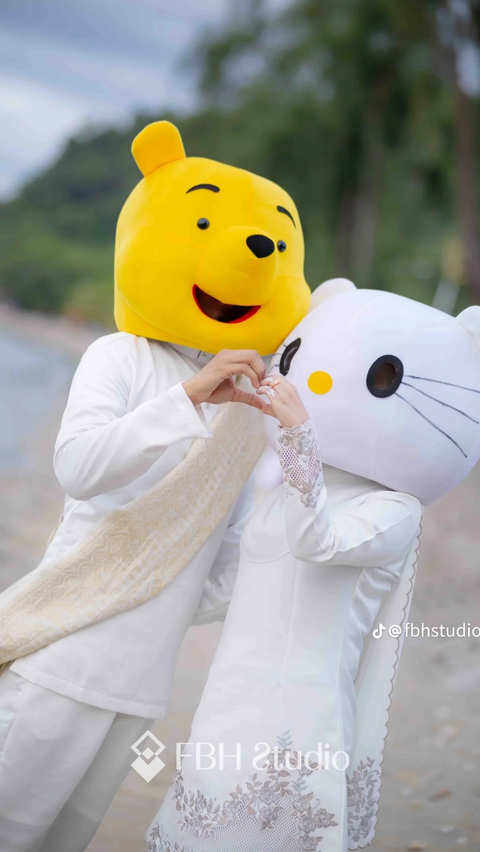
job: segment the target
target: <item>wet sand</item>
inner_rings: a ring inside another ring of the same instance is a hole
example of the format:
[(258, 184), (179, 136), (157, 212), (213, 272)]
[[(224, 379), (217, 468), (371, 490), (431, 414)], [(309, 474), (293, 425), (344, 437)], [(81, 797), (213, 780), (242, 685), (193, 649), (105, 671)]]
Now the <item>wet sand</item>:
[[(480, 851), (480, 639), (420, 638), (406, 641), (393, 701), (385, 761), (380, 816), (372, 852), (397, 852), (408, 849)], [(51, 468), (53, 445), (68, 389), (56, 359), (64, 360), (66, 376), (95, 332), (60, 321), (19, 314), (0, 307), (0, 337), (13, 336), (25, 347), (49, 347), (45, 363), (56, 362), (58, 391), (49, 397), (47, 409), (29, 413), (29, 427), (14, 434), (12, 461), (0, 470), (0, 588), (4, 588), (36, 565), (61, 511), (62, 495)], [(426, 512), (417, 583), (410, 620), (415, 624), (459, 626), (464, 622), (480, 626), (480, 467), (460, 487)], [(202, 690), (220, 631), (219, 625), (190, 628), (180, 655), (169, 722), (155, 724), (154, 731), (168, 748), (162, 755), (168, 766), (148, 785), (132, 769), (89, 848), (89, 852), (145, 852), (144, 833), (166, 791), (173, 769), (175, 743), (187, 740), (190, 721)]]

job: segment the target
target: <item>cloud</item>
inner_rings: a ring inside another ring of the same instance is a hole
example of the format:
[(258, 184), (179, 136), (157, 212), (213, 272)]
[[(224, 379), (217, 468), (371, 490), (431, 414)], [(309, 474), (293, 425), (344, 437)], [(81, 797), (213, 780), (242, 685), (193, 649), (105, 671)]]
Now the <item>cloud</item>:
[(62, 97), (53, 91), (33, 81), (26, 81), (21, 78), (2, 76), (0, 80), (0, 193), (4, 196), (10, 195), (15, 189), (21, 179), (45, 164), (58, 150), (64, 138), (79, 128), (85, 120), (85, 110), (66, 96)]
[(136, 111), (169, 108), (186, 109), (194, 103), (196, 82), (181, 69), (180, 61), (203, 25), (217, 21), (222, 15), (226, 0), (203, 0), (202, 4), (186, 0), (81, 0), (5, 0), (0, 7), (0, 194), (6, 196), (13, 194), (23, 180), (42, 167), (57, 154), (66, 137), (88, 125), (121, 121)]

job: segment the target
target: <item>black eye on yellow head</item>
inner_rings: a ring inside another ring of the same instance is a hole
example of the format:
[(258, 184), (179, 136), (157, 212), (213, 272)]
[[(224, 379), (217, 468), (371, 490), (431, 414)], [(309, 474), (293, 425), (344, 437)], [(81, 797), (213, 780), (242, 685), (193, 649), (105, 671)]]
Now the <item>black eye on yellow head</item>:
[(402, 362), (398, 357), (391, 355), (384, 355), (377, 359), (371, 366), (368, 372), (366, 381), (367, 387), (371, 394), (378, 398), (385, 398), (394, 394), (398, 389), (403, 379), (404, 369)]
[(280, 373), (285, 377), (288, 373), (293, 359), (295, 355), (298, 351), (301, 345), (301, 338), (297, 338), (286, 346), (281, 356), (279, 367)]
[(283, 240), (279, 240), (277, 243), (277, 247), (279, 252), (283, 253), (286, 249), (287, 248), (287, 244)]
[(208, 229), (210, 225), (210, 221), (206, 218), (201, 218), (197, 221), (197, 225), (199, 229), (204, 230)]

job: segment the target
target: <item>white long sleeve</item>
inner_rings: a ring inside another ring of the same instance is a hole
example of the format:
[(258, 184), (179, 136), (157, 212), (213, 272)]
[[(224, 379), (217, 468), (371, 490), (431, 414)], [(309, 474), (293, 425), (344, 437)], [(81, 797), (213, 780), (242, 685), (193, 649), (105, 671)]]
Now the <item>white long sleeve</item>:
[(327, 490), (324, 483), (317, 435), (310, 420), (303, 425), (289, 429), (280, 428), (276, 438), (277, 448), (284, 473), (285, 491), (285, 518), (289, 548), (294, 556), (303, 561), (366, 568), (384, 568), (394, 573), (399, 570), (417, 532), (421, 520), (422, 506), (416, 498), (401, 492), (376, 490), (353, 499), (334, 511), (329, 510)]
[(168, 447), (185, 439), (208, 438), (209, 432), (200, 410), (195, 408), (188, 397), (181, 383), (177, 383), (154, 399), (144, 402), (133, 410), (128, 410), (130, 388), (136, 365), (128, 347), (119, 352), (118, 346), (110, 345), (108, 336), (92, 344), (83, 357), (74, 377), (67, 405), (55, 448), (54, 467), (57, 478), (67, 494), (78, 500), (87, 500), (98, 495), (123, 487), (146, 472)]

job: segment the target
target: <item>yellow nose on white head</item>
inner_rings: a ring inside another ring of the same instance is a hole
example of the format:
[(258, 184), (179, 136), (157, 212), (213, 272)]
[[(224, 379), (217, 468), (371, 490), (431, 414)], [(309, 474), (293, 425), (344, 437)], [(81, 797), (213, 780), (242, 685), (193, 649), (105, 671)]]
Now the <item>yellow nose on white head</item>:
[(318, 395), (322, 395), (328, 393), (331, 389), (333, 385), (333, 380), (329, 373), (322, 371), (314, 371), (309, 377), (307, 383), (310, 391)]

